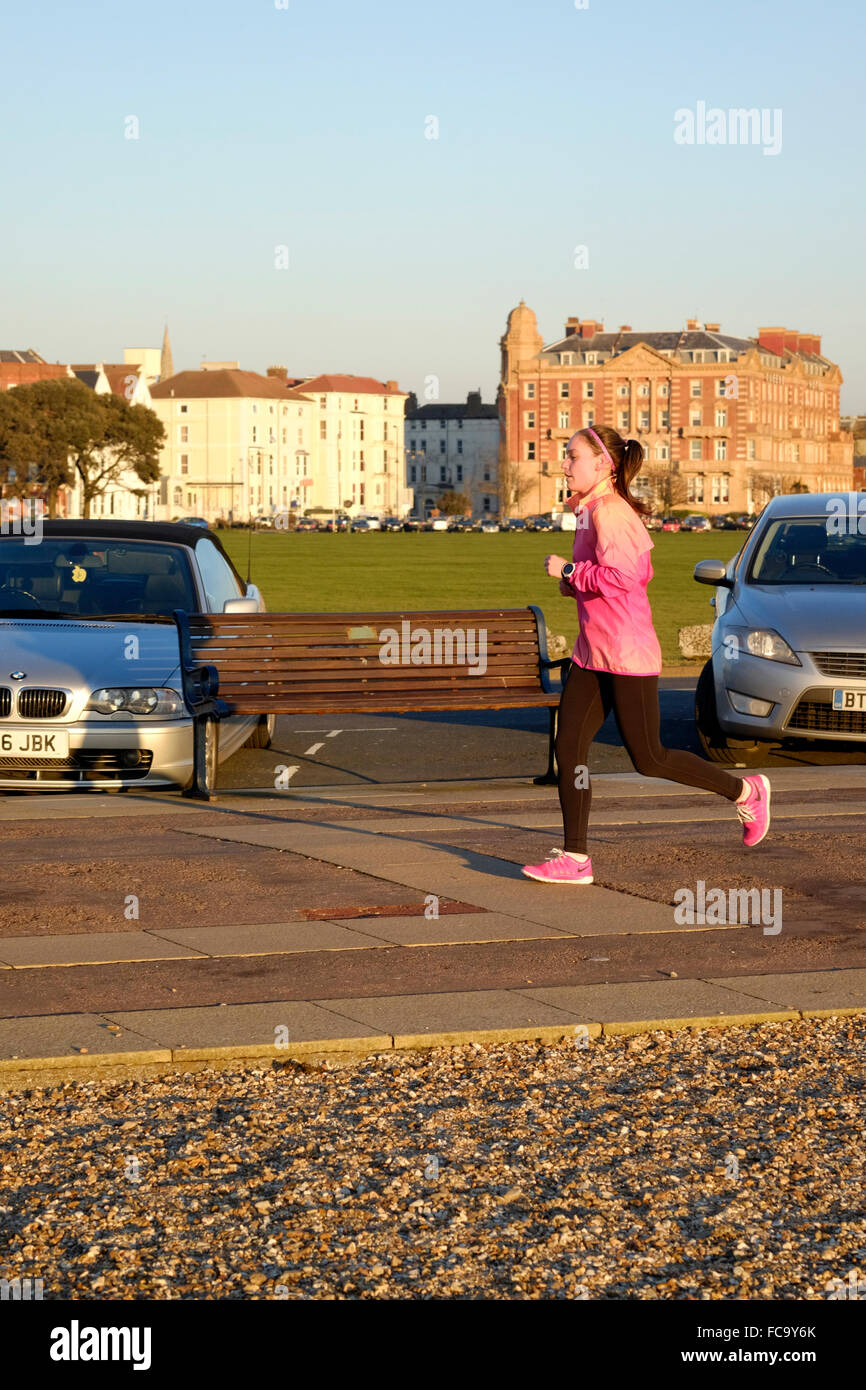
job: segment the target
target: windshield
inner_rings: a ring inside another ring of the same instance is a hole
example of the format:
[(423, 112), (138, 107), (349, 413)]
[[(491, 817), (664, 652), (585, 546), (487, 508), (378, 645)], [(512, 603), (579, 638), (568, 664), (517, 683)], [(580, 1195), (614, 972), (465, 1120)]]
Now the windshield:
[(752, 582), (767, 585), (866, 584), (866, 534), (834, 533), (831, 522), (815, 517), (783, 519), (770, 523), (760, 539), (752, 563), (749, 577)]
[(19, 538), (0, 538), (0, 614), (7, 616), (37, 616), (41, 612), (71, 617), (160, 616), (170, 618), (175, 608), (197, 611), (198, 605), (186, 551), (179, 547), (156, 543), (52, 536), (30, 546)]

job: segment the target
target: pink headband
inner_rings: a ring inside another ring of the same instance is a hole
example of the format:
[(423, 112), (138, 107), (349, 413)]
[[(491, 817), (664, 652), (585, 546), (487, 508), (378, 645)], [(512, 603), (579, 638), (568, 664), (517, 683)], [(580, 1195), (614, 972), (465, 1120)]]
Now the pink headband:
[(587, 432), (596, 440), (609, 464), (612, 473), (616, 473), (616, 466), (602, 440), (591, 427), (587, 427)]

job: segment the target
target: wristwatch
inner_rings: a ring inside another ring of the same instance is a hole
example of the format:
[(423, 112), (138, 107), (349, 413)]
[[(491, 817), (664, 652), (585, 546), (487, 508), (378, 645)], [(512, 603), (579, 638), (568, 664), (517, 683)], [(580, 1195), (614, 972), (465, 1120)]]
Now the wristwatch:
[(569, 580), (573, 574), (576, 568), (575, 562), (567, 562), (563, 567), (561, 574), (561, 579)]

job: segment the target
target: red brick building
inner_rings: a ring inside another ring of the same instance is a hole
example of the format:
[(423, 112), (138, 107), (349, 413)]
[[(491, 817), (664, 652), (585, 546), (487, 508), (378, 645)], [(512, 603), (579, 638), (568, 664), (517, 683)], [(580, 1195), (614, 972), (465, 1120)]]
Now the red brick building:
[(820, 336), (781, 328), (761, 328), (756, 339), (722, 334), (719, 324), (689, 320), (684, 329), (635, 332), (629, 324), (607, 333), (601, 321), (568, 318), (563, 337), (545, 347), (533, 311), (522, 301), (510, 314), (501, 345), (499, 407), (501, 427), (500, 486), (501, 510), (516, 515), (557, 510), (566, 496), (560, 469), (567, 439), (577, 430), (601, 422), (644, 445), (646, 465), (633, 490), (654, 499), (658, 510), (682, 507), (707, 514), (757, 511), (774, 492), (848, 490), (853, 487), (853, 436), (840, 428), (839, 400), (842, 375), (838, 366), (822, 355)]

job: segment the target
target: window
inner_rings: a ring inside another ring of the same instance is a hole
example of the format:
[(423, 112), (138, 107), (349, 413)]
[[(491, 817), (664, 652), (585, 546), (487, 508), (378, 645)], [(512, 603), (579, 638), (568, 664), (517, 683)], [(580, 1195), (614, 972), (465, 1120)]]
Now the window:
[(258, 411), (258, 407), (256, 403), (252, 403), (252, 413), (256, 414)]
[(584, 413), (584, 428), (591, 427), (595, 424), (594, 409), (587, 409)]
[(319, 401), (319, 405), (320, 409), (325, 409), (327, 405), (327, 396), (320, 396)]
[(365, 503), (365, 484), (361, 483), (359, 487), (359, 503), (364, 506)]
[(702, 439), (694, 439), (690, 441), (690, 459), (695, 460), (699, 460), (703, 458)]
[(359, 399), (354, 397), (354, 401), (353, 408), (356, 412), (359, 408)]
[(644, 382), (638, 385), (638, 390), (637, 394), (642, 397), (646, 397), (649, 396), (649, 384)]
[(657, 397), (669, 397), (669, 386), (667, 382), (658, 383), (657, 392)]
[(573, 353), (564, 353), (560, 355), (560, 364), (571, 366), (573, 362)]
[(446, 481), (446, 465), (440, 465), (440, 479), (439, 477), (440, 484), (444, 484)]
[(690, 407), (689, 418), (689, 424), (693, 427), (699, 427), (701, 424), (701, 411), (700, 407)]
[(564, 429), (569, 427), (570, 423), (570, 415), (568, 411), (560, 411), (558, 415), (558, 422), (559, 428)]
[(727, 440), (723, 438), (714, 440), (714, 459), (721, 461), (727, 459)]
[(650, 414), (649, 410), (638, 412), (638, 429), (649, 430), (650, 428)]
[(422, 465), (420, 470), (421, 474), (421, 481), (426, 483), (427, 473), (426, 465)]
[(665, 410), (659, 412), (658, 421), (658, 429), (669, 429), (669, 424), (670, 420), (669, 411)]
[(445, 429), (446, 425), (445, 419), (441, 418), (439, 422), (440, 428), (441, 429)]
[(210, 539), (204, 538), (196, 546), (195, 553), (207, 597), (208, 611), (214, 613), (223, 612), (225, 601), (243, 596), (242, 590), (228, 562)]
[(723, 397), (726, 395), (726, 378), (717, 379), (716, 384), (716, 395)]
[(585, 381), (583, 385), (583, 394), (586, 399), (594, 398), (594, 387), (595, 383), (591, 381)]
[(746, 445), (746, 457), (750, 460), (754, 460), (756, 456), (755, 449), (755, 441), (752, 439), (748, 439)]
[(700, 397), (702, 393), (702, 383), (700, 379), (692, 379), (690, 382), (690, 397)]
[(690, 475), (687, 480), (687, 500), (690, 502), (704, 502), (704, 475)]
[(427, 422), (425, 418), (421, 422), (421, 430), (426, 431), (427, 426)]
[(182, 487), (176, 486), (173, 490), (173, 506), (182, 506), (183, 496), (183, 492)]
[(536, 448), (534, 440), (527, 443), (527, 461), (534, 461), (536, 457)]
[(322, 420), (319, 425), (319, 434), (320, 440), (325, 440), (327, 437), (327, 422)]
[(179, 429), (179, 439), (181, 443), (185, 443), (189, 442), (189, 430), (188, 426), (181, 426)]
[(656, 447), (656, 455), (657, 459), (665, 461), (669, 460), (669, 447), (667, 443), (659, 443)]
[(282, 436), (281, 441), (284, 446), (287, 444), (287, 429), (283, 427), (282, 432)]
[(535, 383), (531, 381), (527, 381), (525, 384), (525, 399), (535, 399)]
[(180, 473), (183, 475), (188, 474), (189, 468), (189, 458), (188, 454), (180, 454)]
[(358, 467), (359, 471), (365, 471), (365, 454), (362, 449), (359, 456)]
[(458, 483), (462, 483), (463, 479), (463, 465), (456, 465), (456, 479)]
[(559, 396), (561, 399), (565, 399), (569, 398), (570, 392), (570, 383), (567, 381), (563, 381), (559, 383)]
[(718, 427), (727, 427), (727, 412), (725, 408), (717, 408), (715, 412), (715, 425)]
[(459, 439), (456, 443), (456, 447), (458, 455), (463, 453), (463, 440)]
[(365, 422), (362, 418), (359, 423), (359, 438), (362, 442), (365, 438)]
[(729, 502), (729, 479), (727, 475), (713, 475), (712, 480), (712, 501), (715, 503), (725, 503)]
[(188, 413), (188, 404), (181, 404), (179, 408), (181, 413)]
[(257, 427), (253, 425), (252, 430), (252, 441), (253, 443), (257, 442)]
[(530, 411), (525, 413), (525, 425), (526, 429), (531, 430), (535, 428), (535, 411)]
[(626, 410), (618, 412), (618, 428), (621, 430), (628, 430), (630, 427), (630, 412)]
[(620, 397), (627, 397), (629, 394), (629, 388), (628, 383), (620, 383), (617, 388), (617, 395)]
[(597, 365), (599, 355), (595, 352), (586, 352), (586, 361), (587, 365)]
[(447, 443), (445, 439), (440, 439), (439, 444), (440, 454), (446, 453), (447, 447)]
[(410, 481), (414, 484), (417, 480), (417, 469), (415, 465), (410, 466)]

